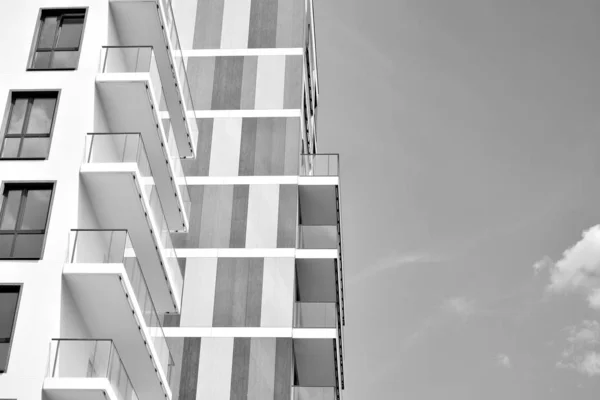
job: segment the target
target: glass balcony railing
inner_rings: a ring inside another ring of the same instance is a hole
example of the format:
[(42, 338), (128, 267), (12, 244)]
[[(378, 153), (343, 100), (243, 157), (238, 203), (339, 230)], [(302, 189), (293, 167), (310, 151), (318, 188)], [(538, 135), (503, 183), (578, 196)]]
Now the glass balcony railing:
[(172, 7), (172, 0), (159, 0), (166, 17), (166, 23), (165, 28), (171, 44), (173, 64), (176, 72), (175, 71), (176, 80), (178, 76), (179, 87), (183, 98), (182, 104), (186, 105), (188, 111), (194, 113), (194, 121), (189, 121), (186, 117), (186, 109), (183, 110), (183, 116), (184, 120), (190, 122), (185, 125), (191, 130), (189, 132), (192, 143), (196, 145), (198, 138), (198, 129), (195, 117), (195, 108), (193, 102), (182, 49), (175, 21), (174, 13)]
[(295, 386), (293, 389), (293, 400), (336, 400), (336, 389), (333, 387), (307, 387)]
[(337, 249), (339, 241), (337, 227), (336, 225), (299, 225), (299, 243), (298, 247), (302, 249)]
[[(152, 46), (133, 47), (123, 46), (102, 46), (101, 63), (101, 73), (150, 73), (150, 85), (158, 102), (158, 110), (163, 111), (167, 111), (165, 96)], [(167, 144), (165, 152), (165, 156), (170, 160), (170, 164), (172, 168), (173, 184), (178, 185), (182, 198), (186, 215), (189, 215), (189, 211), (191, 203), (185, 175), (183, 169), (180, 155), (171, 123), (164, 130)], [(160, 125), (160, 121), (156, 120), (155, 123)], [(196, 126), (196, 123), (190, 125)]]
[[(152, 330), (152, 340), (160, 363), (169, 381), (174, 363), (163, 329), (161, 321), (155, 307), (149, 290), (128, 234), (126, 230), (72, 230), (70, 239), (71, 249), (69, 256), (69, 263), (124, 263), (126, 273), (135, 295), (139, 307), (142, 312), (144, 321), (149, 328), (157, 328)], [(126, 255), (126, 248), (129, 250)]]
[(339, 176), (339, 154), (302, 154), (300, 158), (300, 176)]
[(119, 400), (139, 400), (114, 343), (110, 340), (66, 339), (56, 339), (51, 341), (49, 366), (47, 376), (51, 378), (107, 378)]
[(337, 320), (336, 303), (312, 303), (296, 302), (295, 306), (294, 323), (294, 328), (337, 328)]

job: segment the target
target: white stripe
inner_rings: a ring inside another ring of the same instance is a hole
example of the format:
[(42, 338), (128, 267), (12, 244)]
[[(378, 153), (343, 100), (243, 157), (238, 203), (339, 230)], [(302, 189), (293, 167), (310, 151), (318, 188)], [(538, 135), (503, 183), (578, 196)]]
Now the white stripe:
[[(301, 113), (300, 109), (269, 109), (257, 110), (251, 109), (253, 110), (194, 110), (196, 111), (188, 110), (187, 113), (187, 118), (254, 118), (277, 117), (300, 117)], [(163, 119), (169, 118), (169, 113), (166, 111), (160, 111), (160, 118)]]
[[(267, 258), (286, 258), (284, 257), (295, 258), (297, 250), (294, 248), (270, 248), (266, 249), (262, 248), (223, 248), (217, 249), (195, 248), (179, 248), (175, 250), (177, 257), (184, 258)], [(336, 258), (337, 256), (333, 257), (312, 257), (315, 258)], [(337, 250), (333, 249), (333, 253), (337, 254)], [(165, 249), (165, 253), (169, 253)]]
[[(190, 49), (182, 51), (184, 58), (193, 57), (208, 57), (231, 56), (262, 56), (285, 55), (303, 55), (304, 53), (303, 48), (244, 48), (240, 49)], [(175, 57), (180, 57), (178, 53), (174, 53)]]
[(222, 338), (239, 337), (272, 338), (283, 337), (321, 339), (336, 339), (337, 333), (335, 328), (311, 328), (259, 327), (164, 327), (163, 330), (166, 337), (217, 337)]
[(301, 259), (337, 259), (338, 255), (338, 249), (297, 249), (295, 253), (296, 258)]
[(298, 180), (298, 185), (339, 185), (339, 176), (300, 176)]
[(194, 185), (224, 185), (247, 184), (298, 184), (298, 176), (290, 175), (292, 176), (230, 176), (226, 177), (218, 176), (189, 176), (185, 178), (177, 178), (177, 184), (181, 185), (186, 184), (189, 186)]

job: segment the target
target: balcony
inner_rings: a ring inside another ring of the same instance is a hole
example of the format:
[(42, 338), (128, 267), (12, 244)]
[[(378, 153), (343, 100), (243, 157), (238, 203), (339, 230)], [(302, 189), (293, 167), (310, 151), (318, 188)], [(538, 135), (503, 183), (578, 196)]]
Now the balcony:
[(111, 231), (95, 230), (72, 230), (70, 238), (70, 246), (69, 257), (63, 269), (63, 276), (68, 286), (92, 336), (111, 338), (117, 348), (141, 399), (163, 400), (171, 397), (170, 380), (173, 359), (163, 329), (136, 252), (138, 249), (133, 246), (126, 231), (120, 230)]
[(138, 397), (113, 341), (109, 340), (65, 339), (51, 340), (47, 377), (46, 375), (43, 385), (43, 390), (50, 400), (138, 400)]
[(152, 179), (154, 175), (145, 148), (145, 143), (140, 134), (88, 134), (86, 159), (81, 168), (81, 177), (87, 189), (100, 226), (91, 226), (82, 228), (120, 229), (128, 231), (142, 267), (155, 303), (160, 312), (176, 312), (180, 309), (183, 281), (171, 240), (170, 231), (157, 187)]
[[(109, 127), (112, 132), (138, 132), (142, 137), (148, 160), (153, 172), (153, 177), (163, 204), (166, 218), (172, 230), (178, 231), (187, 230), (189, 211), (189, 194), (174, 131), (174, 124), (169, 124), (169, 129), (164, 131), (158, 111), (165, 105), (164, 91), (156, 63), (155, 54), (151, 47), (102, 47), (100, 71), (96, 79), (96, 85), (102, 102)], [(116, 143), (118, 153), (126, 150), (123, 143)], [(102, 152), (104, 148), (97, 148), (97, 152)]]
[(186, 119), (186, 110), (193, 115), (195, 109), (192, 98), (183, 55), (178, 33), (170, 0), (110, 0), (110, 7), (121, 44), (135, 46), (150, 46), (154, 48), (157, 66), (160, 77), (164, 85), (164, 95), (169, 113), (171, 118), (178, 147), (181, 155), (185, 157), (195, 157), (198, 134), (198, 130), (195, 118)]

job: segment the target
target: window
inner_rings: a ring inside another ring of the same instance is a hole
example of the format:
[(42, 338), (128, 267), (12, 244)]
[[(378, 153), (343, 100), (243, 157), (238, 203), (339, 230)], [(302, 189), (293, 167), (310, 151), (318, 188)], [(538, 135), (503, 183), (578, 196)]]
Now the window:
[(5, 184), (2, 207), (0, 213), (0, 259), (25, 259), (34, 260), (41, 259), (53, 187), (53, 184), (34, 184)]
[(17, 285), (0, 285), (0, 373), (6, 372), (7, 368), (12, 338), (16, 317), (21, 286)]
[(14, 92), (12, 96), (0, 155), (0, 159), (47, 159), (50, 146), (50, 138), (56, 110), (58, 92)]
[(85, 10), (81, 9), (42, 10), (37, 32), (37, 37), (31, 62), (30, 69), (39, 70), (66, 69), (76, 69), (78, 64), (85, 14)]

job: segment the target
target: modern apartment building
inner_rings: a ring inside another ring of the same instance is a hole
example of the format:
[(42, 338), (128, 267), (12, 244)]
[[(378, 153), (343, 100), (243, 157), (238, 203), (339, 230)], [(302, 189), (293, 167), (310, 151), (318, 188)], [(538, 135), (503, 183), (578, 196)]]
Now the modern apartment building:
[(339, 169), (338, 155), (317, 153), (317, 110), (319, 95), (312, 0), (18, 0), (4, 3), (0, 40), (3, 50), (0, 66), (0, 193), (0, 399), (101, 400), (341, 399), (344, 386), (343, 328), (345, 319)]

